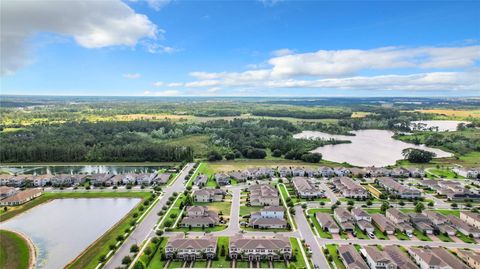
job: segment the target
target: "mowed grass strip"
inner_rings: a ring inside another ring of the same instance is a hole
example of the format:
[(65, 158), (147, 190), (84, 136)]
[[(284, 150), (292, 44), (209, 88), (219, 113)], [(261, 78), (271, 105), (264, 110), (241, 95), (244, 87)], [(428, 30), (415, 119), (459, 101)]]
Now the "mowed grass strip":
[(0, 230), (0, 268), (7, 269), (25, 269), (29, 268), (29, 264), (30, 256), (28, 244), (21, 236), (13, 232), (4, 230)]

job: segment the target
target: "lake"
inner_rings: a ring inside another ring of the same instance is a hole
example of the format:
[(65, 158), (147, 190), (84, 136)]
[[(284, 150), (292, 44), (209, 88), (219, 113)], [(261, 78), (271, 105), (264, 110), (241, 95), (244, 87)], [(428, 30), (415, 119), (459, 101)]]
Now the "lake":
[(156, 166), (123, 166), (101, 165), (40, 165), (38, 166), (0, 166), (0, 170), (5, 170), (15, 174), (82, 174), (105, 173), (117, 174), (130, 173), (151, 173), (155, 172), (164, 167)]
[(442, 132), (447, 131), (456, 131), (457, 129), (458, 124), (463, 123), (470, 123), (466, 121), (442, 120), (426, 120), (424, 121), (412, 121), (411, 124), (412, 124), (411, 128), (414, 128), (413, 125), (418, 125), (419, 123), (424, 124), (427, 129), (433, 127), (438, 127), (438, 131)]
[(55, 269), (62, 268), (76, 257), (93, 242), (97, 239), (135, 207), (141, 199), (135, 198), (82, 198), (78, 199), (57, 199), (35, 207), (16, 217), (0, 224), (0, 227), (21, 232), (30, 238), (37, 248), (37, 264), (36, 268), (49, 269)]
[(323, 154), (323, 159), (341, 163), (346, 162), (356, 166), (366, 167), (371, 166), (382, 167), (380, 166), (394, 165), (397, 160), (403, 159), (402, 150), (406, 148), (416, 148), (430, 151), (436, 153), (438, 157), (449, 157), (454, 155), (439, 149), (431, 148), (421, 145), (418, 146), (400, 141), (392, 138), (394, 132), (383, 130), (362, 130), (353, 132), (356, 136), (333, 135), (315, 131), (307, 131), (294, 135), (294, 138), (312, 138), (344, 140), (348, 140), (352, 142), (348, 144), (327, 145), (311, 151)]

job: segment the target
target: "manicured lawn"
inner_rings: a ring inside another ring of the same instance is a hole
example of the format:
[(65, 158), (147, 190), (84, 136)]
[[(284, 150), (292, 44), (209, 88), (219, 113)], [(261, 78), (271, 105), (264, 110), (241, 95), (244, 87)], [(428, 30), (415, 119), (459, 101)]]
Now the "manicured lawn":
[(2, 230), (0, 230), (0, 268), (11, 269), (27, 269), (29, 266), (29, 262), (30, 256), (28, 244), (21, 236), (13, 232)]
[(476, 241), (472, 238), (470, 238), (470, 237), (459, 232), (457, 232), (456, 236), (464, 242), (467, 243), (476, 243)]
[(437, 210), (434, 210), (444, 215), (455, 215), (453, 216), (459, 217), (460, 215), (460, 211), (458, 210), (442, 210), (444, 209), (440, 210), (441, 209)]
[(194, 265), (192, 266), (195, 268), (207, 268), (208, 261), (204, 260), (205, 261), (195, 261)]
[[(276, 261), (274, 262), (273, 263), (273, 267), (276, 268), (287, 268), (285, 262), (281, 261)], [(267, 264), (268, 266), (268, 263)]]
[(389, 238), (382, 233), (384, 232), (382, 232), (378, 229), (379, 228), (375, 226), (374, 234), (377, 239), (383, 240), (387, 240)]
[(358, 226), (355, 226), (356, 237), (359, 239), (368, 239), (366, 240), (370, 239), (366, 234), (365, 232), (361, 230)]
[(343, 263), (340, 259), (337, 252), (337, 245), (335, 245), (329, 244), (331, 245), (326, 245), (326, 247), (330, 255), (333, 259), (334, 265), (335, 263), (336, 268), (341, 269), (345, 269), (345, 267)]
[(319, 223), (315, 216), (312, 213), (310, 216), (311, 223), (312, 222), (319, 233), (319, 236), (322, 238), (331, 239), (333, 238), (331, 234), (329, 232), (325, 231), (321, 228)]
[(456, 173), (450, 169), (446, 168), (442, 169), (443, 168), (430, 168), (432, 169), (428, 169), (427, 173), (432, 174), (440, 178), (454, 179), (458, 178), (462, 179), (465, 178), (461, 176)]
[(163, 268), (165, 264), (165, 263), (166, 262), (161, 260), (162, 253), (168, 241), (168, 239), (169, 238), (165, 237), (160, 244), (149, 264), (147, 265), (147, 269), (150, 269)]
[(453, 242), (453, 241), (449, 236), (442, 233), (438, 234), (437, 236), (441, 241), (446, 242)]
[(254, 212), (258, 212), (259, 211), (264, 207), (260, 206), (240, 206), (240, 216), (244, 216), (250, 214)]
[[(218, 247), (218, 253), (217, 251), (218, 260), (213, 260), (211, 266), (215, 268), (226, 268), (230, 267), (231, 261), (225, 259), (229, 256), (228, 255), (229, 237), (218, 237), (217, 245)], [(224, 256), (220, 255), (222, 254), (222, 248), (224, 248)]]
[[(182, 268), (184, 263), (186, 262), (183, 261), (173, 261), (169, 264), (168, 269), (181, 268)], [(157, 268), (152, 267), (152, 268), (157, 269)], [(164, 268), (162, 267), (157, 267), (160, 268)]]
[(415, 229), (413, 233), (419, 240), (424, 241), (432, 241), (431, 238), (426, 235), (425, 235), (420, 231), (416, 229)]
[(399, 240), (409, 240), (409, 238), (405, 233), (401, 232), (396, 232), (395, 235)]
[(226, 201), (222, 202), (214, 202), (210, 203), (206, 202), (194, 202), (194, 205), (197, 205), (206, 206), (211, 210), (215, 211), (220, 214), (220, 212), (224, 214), (222, 215), (226, 218), (228, 218), (230, 215), (231, 206), (231, 202), (227, 202)]
[(249, 267), (249, 262), (247, 261), (237, 261), (236, 266), (236, 268), (249, 268), (250, 266)]
[(296, 257), (296, 262), (297, 268), (306, 268), (305, 258), (307, 258), (302, 255), (301, 247), (298, 242), (296, 238), (292, 237), (290, 237), (290, 241), (292, 245), (292, 252)]

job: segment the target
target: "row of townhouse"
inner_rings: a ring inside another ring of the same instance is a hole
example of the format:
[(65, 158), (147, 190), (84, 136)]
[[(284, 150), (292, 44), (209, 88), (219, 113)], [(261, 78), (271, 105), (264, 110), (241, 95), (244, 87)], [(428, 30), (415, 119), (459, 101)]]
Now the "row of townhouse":
[(344, 197), (351, 198), (358, 198), (362, 199), (370, 197), (368, 192), (361, 184), (354, 180), (348, 177), (336, 177), (338, 178), (334, 178), (332, 182), (333, 186), (333, 190), (336, 192), (340, 192)]
[(318, 198), (325, 197), (325, 193), (308, 178), (301, 176), (297, 177), (294, 177), (292, 180), (293, 186), (298, 197), (303, 198)]
[(180, 224), (181, 227), (196, 227), (200, 228), (211, 227), (218, 225), (220, 220), (217, 212), (211, 210), (206, 206), (187, 206), (185, 210), (185, 215), (182, 220)]
[(469, 269), (470, 267), (468, 266), (460, 259), (449, 251), (443, 248), (439, 247), (425, 247), (421, 248), (417, 247), (408, 248), (408, 252), (415, 262), (418, 264), (421, 269)]
[(446, 196), (447, 200), (454, 200), (475, 199), (480, 199), (480, 193), (472, 191), (464, 186), (461, 182), (452, 180), (422, 180), (419, 184), (423, 186), (436, 191), (438, 195)]
[(401, 198), (408, 199), (413, 198), (413, 199), (422, 197), (422, 192), (416, 188), (410, 187), (405, 186), (397, 181), (390, 177), (382, 177), (377, 180), (379, 185), (391, 193), (397, 195)]
[(287, 222), (285, 219), (285, 210), (283, 206), (266, 206), (259, 211), (252, 213), (249, 220), (249, 226), (254, 228), (261, 229), (282, 229), (287, 228)]
[(352, 232), (355, 230), (355, 223), (363, 231), (370, 233), (374, 233), (374, 227), (372, 223), (372, 217), (367, 212), (360, 208), (354, 208), (351, 212), (344, 208), (336, 208), (334, 211), (333, 218), (330, 214), (317, 212), (316, 217), (319, 224), (322, 229), (329, 232), (333, 234), (338, 234), (342, 230)]
[(432, 234), (436, 232), (447, 234), (452, 237), (458, 231), (466, 235), (470, 235), (476, 238), (480, 238), (480, 217), (478, 213), (463, 211), (460, 212), (460, 218), (452, 215), (446, 216), (434, 211), (425, 211), (422, 213), (412, 213), (406, 214), (395, 208), (389, 208), (385, 215), (386, 221), (379, 217), (378, 216), (379, 222), (374, 219), (374, 223), (378, 226), (381, 231), (387, 231), (388, 234), (393, 233), (396, 229), (402, 232), (409, 233), (413, 233), (413, 230), (416, 229), (425, 234)]
[(393, 177), (408, 178), (406, 177), (422, 178), (425, 176), (425, 172), (423, 169), (414, 167), (412, 168), (406, 168), (400, 167), (392, 169), (389, 169), (381, 167), (377, 168), (378, 167), (369, 167), (365, 169), (366, 173), (367, 173), (366, 176), (371, 177)]
[(197, 189), (193, 191), (192, 196), (195, 202), (218, 202), (222, 201), (225, 197), (226, 193), (225, 191), (221, 189), (211, 188), (205, 188), (201, 189)]
[(278, 190), (270, 185), (266, 184), (258, 184), (250, 187), (249, 188), (249, 205), (252, 206), (277, 206), (280, 204), (279, 193), (278, 195)]
[(457, 167), (453, 169), (453, 171), (462, 176), (467, 178), (474, 179), (480, 179), (480, 167), (465, 168), (461, 168)]
[(34, 188), (18, 191), (14, 189), (13, 191), (11, 187), (0, 187), (1, 196), (0, 199), (0, 206), (15, 206), (20, 205), (40, 196), (42, 194), (42, 190), (37, 188)]
[(167, 173), (142, 173), (138, 174), (130, 173), (120, 174), (98, 173), (96, 174), (54, 174), (32, 175), (5, 175), (7, 174), (0, 175), (0, 185), (5, 186), (12, 186), (16, 187), (29, 186), (41, 187), (50, 186), (72, 186), (82, 184), (88, 180), (93, 184), (99, 186), (110, 186), (131, 184), (146, 185), (150, 185), (154, 183), (159, 184), (166, 184), (173, 174)]
[(408, 255), (401, 250), (398, 246), (392, 245), (383, 246), (383, 251), (379, 250), (376, 246), (363, 246), (360, 251), (365, 258), (368, 265), (371, 269), (419, 269), (419, 267), (410, 259)]
[(480, 253), (469, 250), (458, 250), (456, 255), (444, 248), (440, 247), (415, 247), (407, 248), (407, 254), (400, 247), (393, 245), (389, 245), (383, 246), (381, 250), (376, 246), (363, 246), (358, 253), (354, 246), (350, 245), (343, 245), (337, 248), (339, 256), (347, 269), (469, 269), (467, 268), (479, 269), (480, 261)]
[[(290, 260), (292, 257), (292, 247), (289, 238), (280, 235), (276, 235), (271, 237), (248, 237), (238, 233), (229, 239), (228, 254), (231, 259), (238, 260), (245, 260), (254, 261), (267, 260), (271, 261), (278, 260)], [(214, 259), (217, 255), (217, 238), (211, 235), (207, 235), (202, 237), (185, 237), (183, 234), (170, 238), (165, 247), (165, 258), (173, 260), (179, 260), (190, 261), (207, 259), (208, 260)]]

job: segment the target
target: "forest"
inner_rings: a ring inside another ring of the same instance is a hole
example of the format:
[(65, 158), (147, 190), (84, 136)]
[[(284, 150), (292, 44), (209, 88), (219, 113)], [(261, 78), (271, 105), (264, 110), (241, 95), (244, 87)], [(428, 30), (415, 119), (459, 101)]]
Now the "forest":
[[(290, 104), (283, 99), (245, 98), (232, 99), (220, 98), (138, 98), (116, 97), (107, 98), (77, 97), (31, 97), (3, 96), (0, 100), (0, 163), (27, 162), (116, 162), (169, 161), (190, 161), (197, 157), (213, 160), (242, 158), (247, 159), (280, 158), (317, 162), (321, 160), (321, 155), (308, 153), (313, 149), (326, 144), (349, 143), (347, 141), (294, 139), (293, 135), (304, 130), (314, 130), (328, 133), (350, 135), (351, 131), (365, 129), (382, 129), (395, 131), (399, 139), (415, 144), (420, 143), (443, 148), (461, 155), (480, 149), (478, 128), (480, 124), (479, 118), (461, 118), (472, 122), (455, 132), (445, 133), (422, 131), (409, 136), (401, 134), (410, 131), (410, 122), (415, 120), (444, 119), (452, 116), (424, 113), (406, 109), (405, 100), (347, 99), (317, 100), (290, 100)], [(457, 106), (469, 111), (475, 107), (472, 100), (452, 100)], [(434, 101), (430, 100), (424, 107), (416, 105), (418, 109), (431, 108)], [(443, 100), (448, 105), (449, 100)]]

